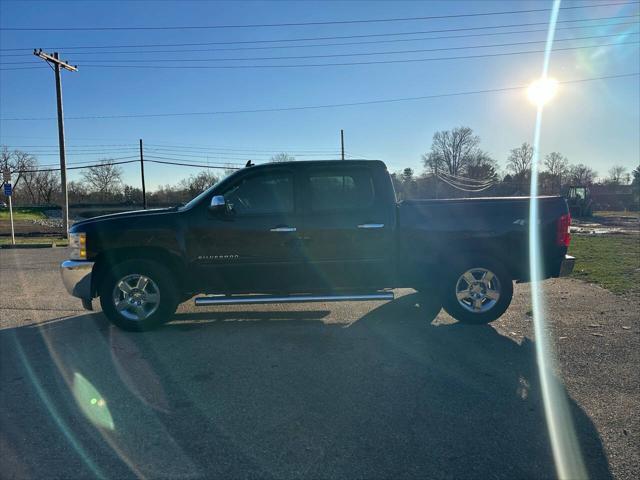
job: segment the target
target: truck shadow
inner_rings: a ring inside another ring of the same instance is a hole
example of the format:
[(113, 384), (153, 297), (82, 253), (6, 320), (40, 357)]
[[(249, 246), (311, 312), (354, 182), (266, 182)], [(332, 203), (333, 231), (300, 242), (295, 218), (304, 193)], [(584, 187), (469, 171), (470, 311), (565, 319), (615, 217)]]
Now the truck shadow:
[[(114, 477), (333, 478), (550, 478), (556, 476), (542, 406), (532, 341), (517, 343), (489, 326), (431, 325), (439, 310), (436, 305), (416, 306), (416, 296), (410, 295), (374, 309), (350, 325), (322, 323), (327, 311), (266, 312), (218, 311), (176, 315), (176, 320), (164, 328), (143, 334), (125, 333), (109, 326), (101, 314), (90, 314), (50, 321), (47, 325), (0, 330), (2, 370), (1, 446), (4, 472), (10, 477), (76, 477), (100, 475)], [(570, 410), (590, 477), (610, 478), (609, 468), (598, 433), (585, 412), (569, 397)]]

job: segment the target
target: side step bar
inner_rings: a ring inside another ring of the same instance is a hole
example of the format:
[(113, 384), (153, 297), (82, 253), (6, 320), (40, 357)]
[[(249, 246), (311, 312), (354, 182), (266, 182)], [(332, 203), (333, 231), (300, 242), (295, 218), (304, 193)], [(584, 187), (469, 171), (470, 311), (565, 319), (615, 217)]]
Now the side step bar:
[(394, 300), (394, 292), (380, 292), (382, 293), (366, 294), (338, 295), (299, 295), (283, 296), (261, 295), (248, 295), (244, 296), (234, 295), (216, 295), (195, 298), (195, 306), (221, 305), (238, 304), (260, 304), (283, 303), (331, 302), (340, 301), (379, 301)]

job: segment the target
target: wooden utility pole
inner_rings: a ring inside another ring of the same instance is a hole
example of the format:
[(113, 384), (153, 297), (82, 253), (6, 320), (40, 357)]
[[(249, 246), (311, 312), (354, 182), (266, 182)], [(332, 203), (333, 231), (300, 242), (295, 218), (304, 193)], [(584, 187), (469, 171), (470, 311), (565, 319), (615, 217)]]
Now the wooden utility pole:
[(345, 160), (344, 143), (344, 132), (341, 128), (340, 137), (341, 135), (341, 159), (344, 160)]
[(145, 179), (144, 169), (143, 148), (143, 142), (141, 138), (139, 141), (140, 160), (141, 176), (142, 189), (143, 205), (143, 209), (147, 208), (146, 196)]
[(55, 74), (57, 102), (57, 113), (60, 161), (62, 200), (62, 214), (63, 226), (65, 238), (68, 238), (68, 198), (66, 169), (65, 146), (62, 93), (61, 78), (61, 68), (71, 71), (78, 71), (77, 66), (73, 66), (64, 61), (60, 60), (58, 52), (54, 52), (52, 56), (46, 53), (41, 49), (38, 50), (34, 49), (34, 55), (44, 60), (53, 67)]

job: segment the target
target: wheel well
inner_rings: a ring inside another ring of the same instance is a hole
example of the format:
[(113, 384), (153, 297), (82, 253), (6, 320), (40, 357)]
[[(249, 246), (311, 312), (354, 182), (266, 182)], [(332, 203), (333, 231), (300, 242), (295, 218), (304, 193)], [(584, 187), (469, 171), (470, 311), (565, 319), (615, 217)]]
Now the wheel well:
[(184, 262), (178, 256), (162, 248), (150, 247), (142, 248), (126, 248), (110, 250), (101, 253), (95, 260), (95, 265), (93, 269), (91, 291), (93, 296), (97, 296), (97, 293), (101, 280), (110, 267), (127, 260), (145, 260), (163, 265), (167, 268), (176, 279), (176, 285), (183, 285), (186, 278)]
[[(503, 267), (513, 280), (519, 279), (522, 273), (521, 268), (513, 258), (510, 258), (508, 254), (504, 253), (501, 255), (494, 251), (489, 251), (485, 249), (478, 249), (474, 250), (468, 250), (462, 255), (459, 254), (445, 257), (446, 258), (453, 258), (458, 257), (458, 259), (453, 261), (454, 264), (471, 262), (475, 259), (479, 259), (488, 260)], [(438, 266), (444, 271), (450, 270), (451, 266), (449, 262), (445, 261), (445, 263)]]

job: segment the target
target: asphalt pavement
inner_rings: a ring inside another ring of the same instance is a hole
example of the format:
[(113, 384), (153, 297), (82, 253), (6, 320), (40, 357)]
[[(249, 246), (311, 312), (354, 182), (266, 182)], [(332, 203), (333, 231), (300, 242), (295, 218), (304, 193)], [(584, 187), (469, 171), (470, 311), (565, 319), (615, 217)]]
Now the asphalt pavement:
[[(0, 250), (0, 477), (5, 478), (421, 478), (552, 478), (556, 476), (537, 375), (528, 285), (516, 285), (513, 305), (501, 319), (490, 326), (465, 326), (456, 323), (433, 302), (422, 300), (411, 290), (399, 290), (394, 302), (315, 303), (294, 305), (194, 307), (192, 301), (182, 305), (172, 322), (153, 332), (129, 333), (113, 328), (100, 312), (87, 312), (63, 288), (57, 266), (69, 254), (65, 248), (37, 250)], [(573, 280), (560, 279), (544, 282), (552, 335), (558, 358), (555, 377), (568, 402), (582, 456), (591, 478), (638, 478), (640, 458), (638, 410), (640, 405), (638, 298), (618, 297), (600, 288)]]

